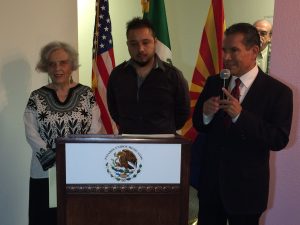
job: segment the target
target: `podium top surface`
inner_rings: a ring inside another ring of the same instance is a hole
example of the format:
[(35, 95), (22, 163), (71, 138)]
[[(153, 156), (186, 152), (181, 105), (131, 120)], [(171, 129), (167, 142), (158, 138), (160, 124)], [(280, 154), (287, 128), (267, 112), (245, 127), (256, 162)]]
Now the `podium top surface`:
[(159, 143), (163, 144), (164, 143), (185, 144), (189, 144), (192, 142), (191, 141), (179, 135), (160, 134), (150, 135), (139, 134), (133, 135), (105, 135), (93, 134), (90, 134), (86, 135), (70, 135), (64, 138), (59, 138), (56, 140), (57, 144), (72, 143), (150, 143)]

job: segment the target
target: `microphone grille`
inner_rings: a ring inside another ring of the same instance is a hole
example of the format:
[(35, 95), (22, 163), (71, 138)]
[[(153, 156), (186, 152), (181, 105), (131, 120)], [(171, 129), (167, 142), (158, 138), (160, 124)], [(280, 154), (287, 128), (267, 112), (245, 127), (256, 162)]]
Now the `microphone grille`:
[(230, 70), (228, 69), (223, 69), (222, 71), (221, 69), (220, 75), (221, 79), (228, 79), (230, 76)]

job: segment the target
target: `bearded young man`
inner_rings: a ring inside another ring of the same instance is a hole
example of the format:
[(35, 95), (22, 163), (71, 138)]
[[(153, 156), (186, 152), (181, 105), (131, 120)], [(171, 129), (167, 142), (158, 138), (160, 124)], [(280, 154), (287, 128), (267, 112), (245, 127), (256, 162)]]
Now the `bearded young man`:
[(107, 101), (110, 114), (113, 119), (116, 123), (119, 129), (119, 133), (136, 134), (175, 134), (177, 130), (181, 129), (189, 116), (190, 108), (190, 103), (188, 89), (188, 85), (180, 70), (173, 66), (161, 60), (155, 52), (157, 41), (154, 29), (151, 23), (147, 19), (135, 18), (127, 23), (127, 29), (126, 33), (128, 50), (131, 57), (129, 61), (126, 61), (117, 66), (112, 72), (109, 78), (107, 90)]

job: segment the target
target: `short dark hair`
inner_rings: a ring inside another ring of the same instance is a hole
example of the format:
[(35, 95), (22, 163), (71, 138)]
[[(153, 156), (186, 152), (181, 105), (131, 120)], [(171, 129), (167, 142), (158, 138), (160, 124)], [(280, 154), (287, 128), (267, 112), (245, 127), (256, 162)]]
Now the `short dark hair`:
[(157, 37), (156, 36), (155, 30), (152, 24), (148, 19), (139, 17), (136, 17), (131, 20), (127, 22), (126, 31), (126, 35), (128, 38), (128, 34), (130, 30), (138, 29), (143, 28), (149, 28), (147, 29), (151, 30), (153, 37)]
[(243, 34), (244, 36), (243, 44), (248, 48), (252, 47), (256, 45), (260, 48), (260, 37), (256, 27), (248, 23), (236, 23), (226, 29), (225, 34), (227, 36), (239, 33)]

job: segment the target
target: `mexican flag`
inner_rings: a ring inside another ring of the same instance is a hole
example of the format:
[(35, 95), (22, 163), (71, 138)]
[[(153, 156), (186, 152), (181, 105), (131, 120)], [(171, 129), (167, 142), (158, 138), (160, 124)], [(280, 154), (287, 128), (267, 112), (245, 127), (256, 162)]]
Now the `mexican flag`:
[(169, 36), (168, 29), (167, 20), (165, 8), (164, 0), (141, 0), (141, 2), (143, 10), (143, 18), (147, 18), (151, 22), (154, 27), (156, 33), (157, 39), (156, 52), (158, 55), (163, 61), (171, 63), (172, 56)]

